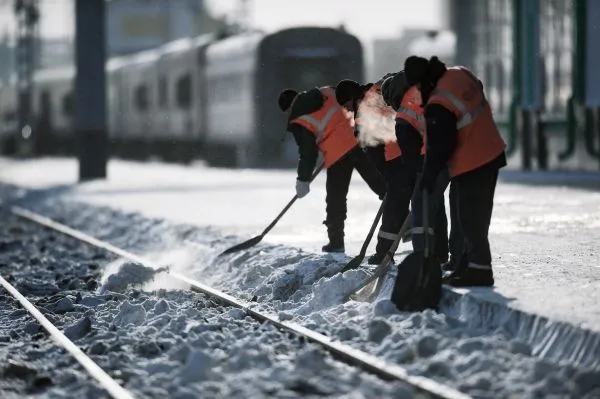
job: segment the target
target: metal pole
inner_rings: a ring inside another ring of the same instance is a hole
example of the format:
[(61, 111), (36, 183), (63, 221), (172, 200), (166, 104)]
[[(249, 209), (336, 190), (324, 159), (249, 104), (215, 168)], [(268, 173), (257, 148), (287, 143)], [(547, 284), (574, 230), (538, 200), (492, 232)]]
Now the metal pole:
[(29, 155), (32, 151), (31, 134), (32, 136), (32, 107), (34, 58), (34, 40), (35, 28), (39, 19), (39, 15), (36, 1), (15, 0), (14, 9), (17, 19), (17, 49), (16, 53), (17, 81), (18, 126), (16, 141), (18, 143), (17, 152), (23, 155)]
[(75, 81), (75, 134), (78, 151), (79, 171), (79, 181), (94, 180), (107, 178), (108, 139), (106, 129), (106, 91), (105, 62), (106, 58), (105, 19), (105, 0), (75, 0), (75, 37), (76, 67), (77, 71)]

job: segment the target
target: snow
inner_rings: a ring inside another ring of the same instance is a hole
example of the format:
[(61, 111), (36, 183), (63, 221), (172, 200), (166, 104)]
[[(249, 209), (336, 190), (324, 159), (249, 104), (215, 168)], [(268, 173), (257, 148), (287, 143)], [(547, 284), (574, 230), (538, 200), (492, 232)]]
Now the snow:
[[(496, 191), (494, 214), (490, 231), (496, 286), (493, 291), (472, 293), (526, 312), (600, 331), (600, 262), (596, 248), (600, 238), (600, 192), (569, 188), (500, 183)], [(242, 241), (260, 233), (294, 195), (294, 171), (269, 171), (212, 169), (201, 166), (183, 167), (152, 162), (144, 163), (111, 161), (108, 168), (109, 178), (105, 181), (77, 184), (77, 164), (75, 159), (50, 159), (19, 161), (0, 158), (0, 181), (38, 190), (27, 196), (34, 201), (37, 192), (43, 196), (52, 195), (101, 206), (108, 206), (128, 212), (141, 212), (144, 216), (210, 228), (209, 236), (215, 232), (235, 236)], [(297, 202), (262, 242), (267, 245), (282, 245), (300, 248), (306, 253), (318, 253), (326, 238), (325, 227), (321, 224), (324, 217), (325, 176), (323, 172), (312, 185), (310, 194)], [(346, 251), (349, 256), (357, 254), (379, 205), (379, 201), (355, 173), (348, 199), (348, 217), (346, 225)], [(576, 175), (586, 185), (600, 187), (600, 177), (592, 174)], [(535, 182), (531, 175), (511, 171), (504, 174), (512, 180)], [(560, 173), (541, 173), (540, 180), (546, 182), (553, 179), (562, 182), (570, 179)], [(208, 249), (216, 244), (225, 249), (224, 244), (208, 240), (207, 258), (214, 254)], [(255, 253), (251, 251), (232, 258), (234, 262), (243, 262), (246, 256)], [(402, 244), (399, 251), (410, 250), (410, 244)], [(271, 259), (279, 255), (269, 252)], [(375, 247), (373, 239), (370, 251)]]
[[(93, 288), (88, 282), (101, 280), (101, 268), (113, 262), (106, 254), (32, 224), (26, 224), (3, 211), (0, 216), (4, 222), (0, 228), (0, 240), (5, 249), (0, 257), (0, 272), (7, 277), (59, 328), (107, 372), (137, 397), (208, 398), (226, 397), (237, 398), (274, 396), (290, 398), (305, 397), (307, 393), (341, 398), (356, 391), (367, 397), (393, 397), (397, 391), (409, 398), (413, 390), (398, 383), (385, 382), (333, 360), (322, 349), (247, 317), (243, 311), (222, 306), (202, 295), (188, 291), (168, 290), (143, 291), (119, 286), (119, 292)], [(38, 324), (8, 296), (3, 293), (0, 297), (0, 373), (3, 378), (0, 397), (15, 397), (34, 394), (52, 397), (108, 397), (71, 357), (56, 346)], [(50, 292), (27, 288), (37, 284), (26, 281), (35, 275), (55, 288)], [(150, 274), (141, 266), (136, 268), (123, 263), (116, 273), (130, 277), (132, 271), (142, 271), (144, 281)], [(123, 281), (138, 285), (139, 281), (126, 277)]]
[[(236, 171), (146, 163), (111, 161), (108, 181), (74, 185), (76, 168), (74, 160), (45, 160), (21, 162), (1, 160), (0, 180), (33, 189), (19, 192), (18, 203), (150, 259), (158, 264), (252, 302), (258, 308), (276, 312), (281, 319), (292, 320), (409, 369), (411, 373), (432, 377), (477, 397), (535, 397), (551, 392), (560, 397), (600, 394), (599, 336), (576, 328), (580, 326), (600, 332), (598, 257), (593, 245), (599, 238), (600, 214), (598, 193), (560, 187), (534, 187), (502, 183), (498, 187), (491, 235), (497, 288), (470, 290), (467, 297), (445, 296), (444, 312), (399, 313), (388, 299), (394, 274), (389, 274), (382, 293), (374, 305), (341, 300), (365, 275), (364, 269), (337, 274), (350, 257), (318, 253), (324, 239), (324, 175), (318, 178), (307, 197), (299, 201), (262, 243), (248, 250), (217, 258), (223, 249), (258, 234), (293, 195), (294, 171)], [(94, 309), (110, 305), (111, 324), (117, 322), (129, 333), (153, 337), (169, 326), (186, 333), (198, 329), (178, 317), (192, 293), (171, 289), (182, 288), (162, 273), (117, 259), (100, 267), (97, 292), (72, 303), (75, 309), (82, 301)], [(346, 249), (350, 256), (357, 254), (380, 201), (356, 178), (350, 191)], [(214, 365), (220, 358), (217, 349), (203, 345), (191, 349), (178, 369), (170, 363), (152, 363), (151, 374), (166, 367), (185, 384), (196, 369), (206, 394), (216, 389), (211, 382), (228, 374)], [(285, 369), (255, 353), (251, 343), (246, 342), (235, 359), (262, 369), (260, 375), (279, 385)], [(222, 327), (245, 319), (240, 311), (219, 309), (208, 324)], [(32, 293), (54, 295), (62, 289), (40, 278)], [(293, 373), (310, 376), (319, 368), (304, 369), (298, 355)], [(225, 380), (233, 390), (248, 384), (242, 372), (237, 381)], [(305, 355), (309, 361), (319, 361), (320, 352), (310, 348)], [(346, 388), (333, 378), (328, 386)], [(102, 302), (107, 292), (117, 300)], [(195, 316), (206, 318), (204, 306)], [(79, 329), (85, 330), (86, 322), (79, 318)], [(373, 396), (361, 387), (359, 392), (368, 397)], [(405, 253), (409, 248), (405, 243), (398, 252)], [(212, 364), (206, 368), (195, 368), (199, 364)], [(235, 324), (240, 332), (247, 326)], [(323, 389), (318, 383), (309, 389)], [(101, 351), (101, 341), (93, 343)], [(166, 381), (157, 386), (170, 387)]]

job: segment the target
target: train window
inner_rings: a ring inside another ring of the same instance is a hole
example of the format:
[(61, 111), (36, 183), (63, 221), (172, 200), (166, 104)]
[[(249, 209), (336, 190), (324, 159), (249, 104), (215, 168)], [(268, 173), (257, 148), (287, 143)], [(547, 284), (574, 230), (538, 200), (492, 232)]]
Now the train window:
[(166, 108), (168, 103), (168, 90), (167, 79), (164, 75), (159, 78), (158, 86), (159, 106), (162, 108)]
[(564, 114), (566, 110), (566, 104), (572, 92), (571, 82), (572, 60), (573, 49), (572, 44), (574, 32), (573, 27), (573, 11), (572, 2), (567, 2), (560, 0), (545, 0), (540, 3), (540, 46), (542, 81), (542, 96), (543, 110), (549, 114)]
[(244, 85), (247, 84), (245, 75), (233, 74), (229, 74), (216, 77), (209, 81), (208, 90), (211, 95), (212, 101), (217, 103), (224, 102), (230, 102), (240, 98), (240, 94), (244, 92)]
[(475, 2), (477, 17), (474, 29), (476, 34), (474, 71), (482, 80), (486, 94), (495, 113), (506, 116), (509, 111), (512, 94), (512, 67), (513, 49), (512, 26), (514, 19), (512, 8), (512, 0), (489, 0)]
[(140, 111), (144, 111), (148, 110), (149, 106), (149, 102), (148, 89), (146, 85), (139, 85), (135, 90), (135, 102), (136, 108)]
[(72, 116), (74, 111), (73, 102), (73, 96), (72, 92), (67, 92), (62, 98), (62, 105), (61, 103), (62, 113), (66, 116)]
[(188, 73), (182, 77), (178, 79), (176, 87), (176, 92), (177, 104), (179, 108), (184, 109), (189, 109), (191, 105), (192, 101), (192, 90), (191, 75)]

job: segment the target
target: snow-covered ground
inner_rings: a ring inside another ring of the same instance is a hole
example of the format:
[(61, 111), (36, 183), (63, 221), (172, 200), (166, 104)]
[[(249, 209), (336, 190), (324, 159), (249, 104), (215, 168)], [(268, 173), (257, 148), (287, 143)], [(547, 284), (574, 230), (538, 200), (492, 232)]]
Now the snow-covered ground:
[[(597, 246), (600, 241), (600, 192), (561, 187), (542, 187), (500, 183), (496, 191), (494, 214), (490, 232), (496, 288), (476, 293), (523, 311), (574, 324), (600, 332), (600, 253)], [(231, 234), (242, 240), (260, 233), (294, 195), (295, 171), (271, 171), (212, 169), (201, 166), (185, 167), (155, 163), (141, 163), (114, 161), (109, 162), (109, 179), (77, 185), (77, 161), (73, 159), (52, 159), (15, 161), (0, 157), (0, 181), (40, 190), (40, 194), (115, 208), (128, 212), (140, 212), (145, 216), (210, 228), (224, 235)], [(321, 223), (324, 218), (325, 175), (321, 174), (312, 185), (308, 196), (298, 201), (263, 241), (268, 244), (278, 244), (301, 249), (308, 253), (318, 253), (326, 239), (325, 228)], [(346, 231), (346, 250), (349, 257), (357, 254), (379, 205), (378, 199), (355, 173), (348, 199), (348, 217)], [(600, 181), (598, 176), (587, 174), (581, 178), (591, 185)], [(402, 244), (400, 251), (410, 250), (410, 244)], [(551, 180), (552, 174), (543, 174), (542, 179)], [(217, 243), (216, 252), (227, 245)], [(520, 173), (508, 172), (512, 179)]]
[[(343, 396), (358, 392), (365, 397), (410, 397), (413, 390), (399, 383), (388, 383), (332, 360), (322, 349), (280, 332), (268, 324), (260, 324), (238, 309), (221, 306), (201, 295), (189, 291), (171, 290), (141, 291), (127, 284), (154, 275), (142, 266), (110, 259), (107, 253), (28, 223), (2, 210), (0, 271), (59, 328), (107, 372), (137, 397), (204, 398), (293, 397)], [(0, 398), (21, 397), (25, 394), (59, 397), (98, 398), (109, 397), (69, 355), (56, 346), (37, 322), (8, 295), (0, 295), (0, 372), (2, 379)], [(117, 271), (102, 283), (101, 274), (104, 266)]]
[[(342, 275), (336, 274), (349, 257), (317, 253), (325, 237), (321, 221), (323, 217), (324, 178), (317, 179), (310, 195), (298, 202), (262, 244), (247, 251), (216, 259), (215, 255), (228, 246), (259, 233), (293, 194), (293, 171), (236, 171), (121, 162), (111, 162), (109, 181), (75, 185), (76, 162), (55, 160), (20, 162), (6, 161), (0, 162), (0, 180), (39, 189), (21, 192), (20, 202), (37, 211), (154, 260), (211, 285), (247, 299), (255, 298), (258, 306), (276, 311), (282, 319), (291, 319), (393, 362), (402, 364), (414, 373), (431, 377), (458, 388), (476, 397), (539, 397), (552, 393), (560, 397), (593, 397), (600, 394), (600, 367), (597, 360), (578, 365), (578, 358), (558, 357), (562, 362), (551, 361), (531, 335), (515, 333), (508, 320), (492, 327), (484, 323), (475, 326), (446, 315), (430, 312), (403, 314), (396, 311), (384, 294), (375, 305), (352, 302), (342, 303), (340, 296), (365, 275), (359, 270)], [(498, 189), (492, 238), (498, 286), (494, 295), (487, 290), (478, 293), (501, 303), (510, 302), (502, 298), (512, 291), (515, 298), (510, 305), (527, 311), (589, 327), (598, 330), (600, 312), (598, 306), (598, 255), (591, 243), (598, 242), (600, 221), (599, 194), (570, 189), (540, 188), (502, 184)], [(350, 194), (347, 251), (350, 256), (356, 254), (378, 205), (376, 198), (356, 178)], [(136, 295), (150, 295), (147, 290), (176, 287), (160, 277)], [(114, 266), (103, 270), (103, 282), (116, 271)], [(564, 240), (575, 233), (586, 235), (577, 242)], [(92, 208), (88, 204), (109, 206), (114, 209)], [(587, 217), (573, 220), (573, 215), (583, 213)], [(546, 262), (537, 259), (543, 254)]]

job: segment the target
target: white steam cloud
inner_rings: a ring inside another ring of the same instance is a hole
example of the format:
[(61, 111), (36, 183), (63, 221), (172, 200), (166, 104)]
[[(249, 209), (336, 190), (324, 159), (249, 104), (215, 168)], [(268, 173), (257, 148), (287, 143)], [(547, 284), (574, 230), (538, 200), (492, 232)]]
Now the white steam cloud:
[(191, 248), (180, 247), (141, 254), (141, 257), (151, 262), (152, 266), (146, 266), (121, 258), (109, 264), (105, 267), (101, 281), (100, 294), (106, 291), (121, 292), (125, 292), (128, 288), (132, 288), (136, 287), (144, 290), (169, 289), (185, 289), (188, 285), (178, 280), (168, 277), (168, 271), (175, 271), (184, 274), (193, 272), (198, 259), (196, 251)]
[(359, 105), (357, 115), (356, 122), (359, 127), (358, 141), (363, 146), (374, 147), (392, 141), (396, 141), (395, 130), (395, 111), (385, 103), (381, 95), (369, 90)]

